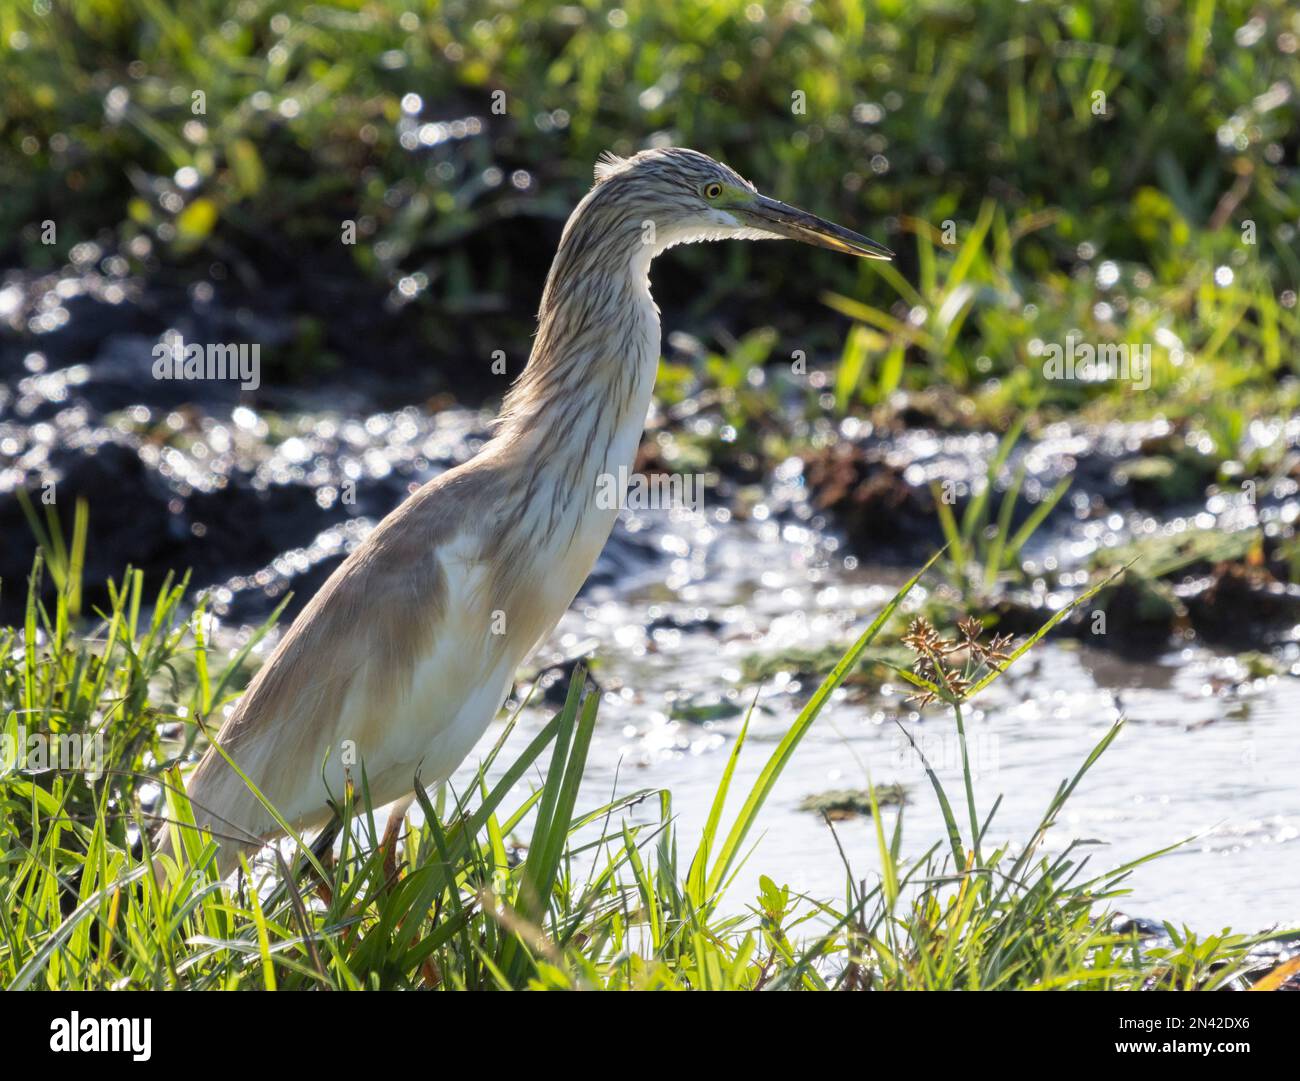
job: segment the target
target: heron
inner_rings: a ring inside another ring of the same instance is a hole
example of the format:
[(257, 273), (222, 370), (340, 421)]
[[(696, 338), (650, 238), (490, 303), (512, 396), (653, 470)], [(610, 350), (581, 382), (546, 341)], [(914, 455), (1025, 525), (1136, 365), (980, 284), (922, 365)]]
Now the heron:
[[(759, 193), (753, 184), (706, 154), (683, 148), (655, 148), (624, 158), (606, 154), (595, 166), (594, 184), (569, 217), (545, 283), (530, 358), (506, 395), (489, 439), (475, 456), (430, 480), (389, 513), (336, 569), (291, 625), (214, 736), (224, 754), (209, 746), (185, 785), (198, 827), (218, 839), (217, 867), (224, 876), (238, 865), (240, 855), (277, 838), (280, 826), (229, 762), (233, 761), (294, 829), (306, 831), (326, 826), (350, 777), (363, 764), (373, 807), (391, 806), (383, 843), (392, 844), (419, 785), (444, 782), (470, 753), (504, 705), (518, 668), (553, 629), (586, 580), (614, 525), (618, 503), (594, 498), (598, 483), (629, 476), (646, 421), (660, 357), (660, 317), (648, 286), (651, 260), (674, 245), (729, 239), (790, 239), (868, 259), (890, 259), (893, 252), (873, 240)], [(170, 851), (173, 825), (159, 836), (159, 852)]]

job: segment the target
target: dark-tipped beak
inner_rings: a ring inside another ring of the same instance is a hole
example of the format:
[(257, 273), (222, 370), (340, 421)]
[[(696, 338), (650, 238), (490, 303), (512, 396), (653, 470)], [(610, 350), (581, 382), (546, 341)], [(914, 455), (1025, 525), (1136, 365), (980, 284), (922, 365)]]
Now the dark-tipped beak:
[(887, 260), (892, 259), (894, 254), (890, 249), (870, 239), (799, 209), (757, 194), (749, 206), (733, 208), (733, 213), (745, 219), (747, 224), (776, 235), (864, 258)]

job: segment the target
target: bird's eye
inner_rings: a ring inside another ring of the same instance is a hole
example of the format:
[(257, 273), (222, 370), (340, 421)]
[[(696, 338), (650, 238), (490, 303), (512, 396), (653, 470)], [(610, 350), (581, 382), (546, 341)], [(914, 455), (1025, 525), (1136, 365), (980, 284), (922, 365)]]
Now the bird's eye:
[(706, 198), (711, 200), (716, 199), (722, 194), (722, 184), (715, 182), (705, 185), (704, 194)]

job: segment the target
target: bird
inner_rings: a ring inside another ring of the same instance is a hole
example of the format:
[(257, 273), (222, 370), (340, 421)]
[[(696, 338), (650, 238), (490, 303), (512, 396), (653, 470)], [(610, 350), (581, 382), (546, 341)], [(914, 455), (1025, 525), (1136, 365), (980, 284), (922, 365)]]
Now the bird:
[[(603, 154), (595, 166), (594, 184), (569, 216), (544, 285), (530, 357), (506, 394), (488, 439), (475, 456), (423, 484), (382, 520), (336, 569), (289, 627), (216, 733), (185, 785), (197, 827), (217, 839), (217, 867), (223, 877), (239, 866), (239, 857), (277, 838), (281, 827), (230, 764), (232, 760), (295, 830), (321, 829), (332, 818), (332, 804), (364, 767), (372, 807), (391, 806), (384, 843), (392, 843), (419, 786), (444, 782), (471, 752), (504, 704), (518, 668), (549, 634), (577, 595), (613, 529), (619, 501), (595, 498), (597, 487), (630, 475), (649, 409), (660, 357), (660, 321), (648, 278), (652, 260), (675, 245), (730, 239), (790, 239), (867, 259), (890, 259), (894, 253), (873, 240), (762, 194), (733, 169), (696, 150), (662, 146), (625, 157)], [(157, 851), (173, 852), (175, 822), (161, 826)]]

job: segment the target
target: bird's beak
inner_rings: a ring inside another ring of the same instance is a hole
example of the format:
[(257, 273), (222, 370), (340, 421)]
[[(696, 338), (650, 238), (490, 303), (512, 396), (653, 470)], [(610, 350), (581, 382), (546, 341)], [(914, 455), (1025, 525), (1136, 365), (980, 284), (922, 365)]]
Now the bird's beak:
[(734, 208), (732, 212), (754, 227), (779, 236), (865, 258), (887, 260), (893, 258), (894, 253), (886, 247), (866, 237), (841, 227), (807, 212), (761, 195), (755, 195), (748, 205)]

